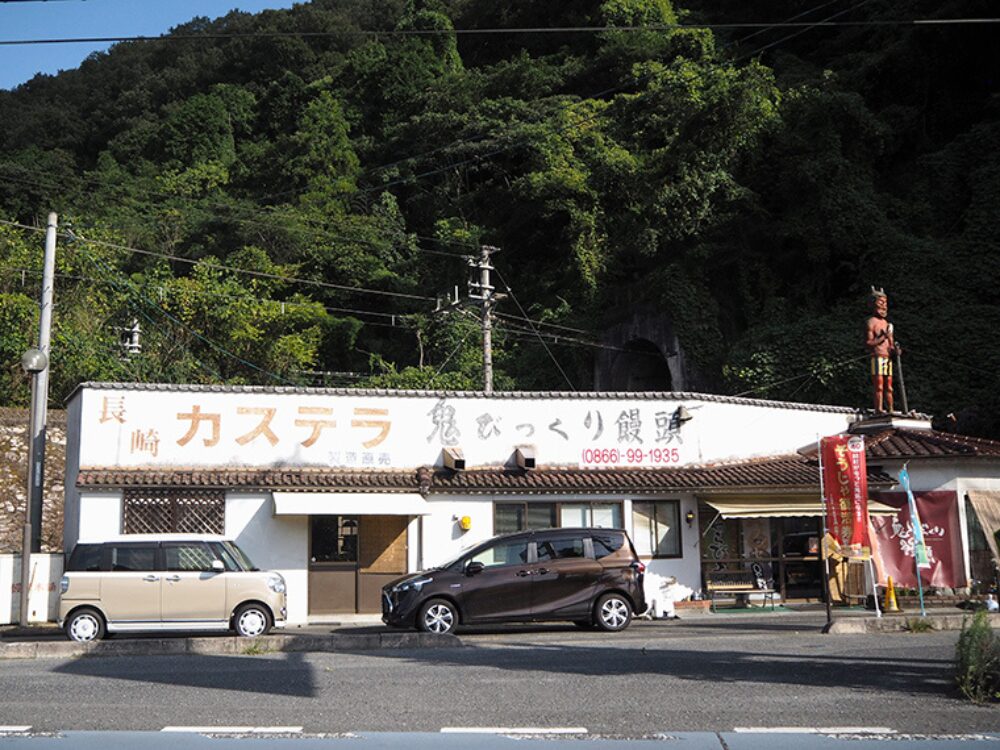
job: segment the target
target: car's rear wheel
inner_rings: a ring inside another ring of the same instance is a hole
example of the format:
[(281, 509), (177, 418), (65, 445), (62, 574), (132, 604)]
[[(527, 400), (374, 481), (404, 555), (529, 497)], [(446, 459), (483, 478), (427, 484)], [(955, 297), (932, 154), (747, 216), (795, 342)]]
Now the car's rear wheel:
[(422, 605), (417, 620), (418, 627), (421, 631), (440, 635), (454, 632), (458, 622), (458, 613), (456, 607), (449, 601), (442, 599), (433, 599)]
[(272, 625), (270, 612), (262, 605), (252, 603), (239, 606), (234, 616), (234, 629), (237, 635), (243, 637), (259, 637), (267, 634)]
[(105, 637), (106, 629), (103, 617), (97, 610), (90, 608), (83, 608), (76, 611), (69, 617), (64, 626), (65, 631), (70, 640), (83, 643), (99, 640)]
[(598, 599), (595, 609), (595, 622), (601, 630), (612, 632), (624, 630), (630, 623), (633, 615), (631, 605), (625, 597), (616, 593), (608, 593)]

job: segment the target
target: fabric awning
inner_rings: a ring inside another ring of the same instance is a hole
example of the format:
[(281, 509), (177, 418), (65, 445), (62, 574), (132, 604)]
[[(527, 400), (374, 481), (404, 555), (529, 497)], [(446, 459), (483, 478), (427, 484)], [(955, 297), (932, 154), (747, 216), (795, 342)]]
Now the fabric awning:
[(275, 515), (400, 515), (413, 516), (430, 514), (429, 504), (420, 493), (334, 493), (312, 492), (287, 492), (275, 491), (273, 493)]
[(967, 491), (967, 496), (975, 512), (995, 561), (1000, 561), (996, 533), (1000, 528), (1000, 492), (992, 491), (971, 491)]
[[(824, 506), (821, 498), (748, 497), (744, 498), (711, 499), (703, 501), (716, 510), (724, 518), (814, 517), (822, 517), (824, 513)], [(868, 499), (869, 515), (895, 515), (899, 509)]]

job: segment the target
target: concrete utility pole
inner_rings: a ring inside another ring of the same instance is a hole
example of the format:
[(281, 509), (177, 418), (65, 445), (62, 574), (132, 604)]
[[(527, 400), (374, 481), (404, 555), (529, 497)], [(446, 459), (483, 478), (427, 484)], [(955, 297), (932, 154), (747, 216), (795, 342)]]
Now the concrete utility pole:
[(490, 395), (493, 391), (492, 328), (493, 307), (495, 303), (495, 289), (492, 285), (490, 273), (493, 269), (489, 259), (493, 253), (499, 252), (499, 248), (483, 245), (478, 261), (470, 260), (470, 266), (478, 271), (478, 281), (473, 277), (469, 283), (469, 298), (479, 302), (482, 308), (483, 364), (483, 392)]
[(43, 265), (43, 273), (40, 309), (38, 347), (25, 353), (22, 359), (22, 367), (32, 376), (30, 421), (28, 439), (27, 489), (22, 554), (21, 599), (20, 625), (25, 626), (29, 624), (29, 597), (31, 581), (31, 554), (41, 552), (41, 538), (48, 385), (48, 371), (53, 300), (57, 221), (57, 213), (50, 213), (48, 217)]

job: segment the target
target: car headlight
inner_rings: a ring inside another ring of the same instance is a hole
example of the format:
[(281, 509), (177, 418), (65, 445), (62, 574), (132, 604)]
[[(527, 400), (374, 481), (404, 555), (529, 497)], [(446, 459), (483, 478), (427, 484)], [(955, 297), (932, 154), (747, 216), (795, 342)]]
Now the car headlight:
[(268, 587), (275, 593), (284, 593), (286, 590), (286, 586), (285, 581), (280, 574), (273, 574), (268, 578), (267, 583)]
[(70, 583), (69, 577), (65, 575), (60, 578), (60, 588), (61, 594), (67, 593)]
[(422, 577), (406, 581), (396, 586), (394, 590), (398, 593), (406, 592), (411, 590), (419, 592), (423, 586), (432, 581), (433, 579), (429, 577)]

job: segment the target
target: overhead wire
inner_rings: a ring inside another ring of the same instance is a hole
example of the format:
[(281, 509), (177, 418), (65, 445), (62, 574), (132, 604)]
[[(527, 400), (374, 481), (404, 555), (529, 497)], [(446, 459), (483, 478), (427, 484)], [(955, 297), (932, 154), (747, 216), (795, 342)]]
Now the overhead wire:
[(741, 29), (876, 27), (948, 26), (963, 25), (990, 25), (1000, 23), (1000, 17), (958, 17), (950, 18), (895, 19), (855, 21), (820, 21), (686, 23), (608, 26), (518, 27), (440, 29), (342, 29), (335, 31), (280, 31), (173, 33), (162, 35), (119, 35), (80, 37), (56, 37), (0, 40), (0, 46), (56, 45), (67, 44), (110, 44), (130, 42), (175, 42), (289, 38), (308, 39), (341, 38), (345, 36), (382, 37), (408, 37), (569, 34), (642, 33), (688, 29), (720, 30)]

